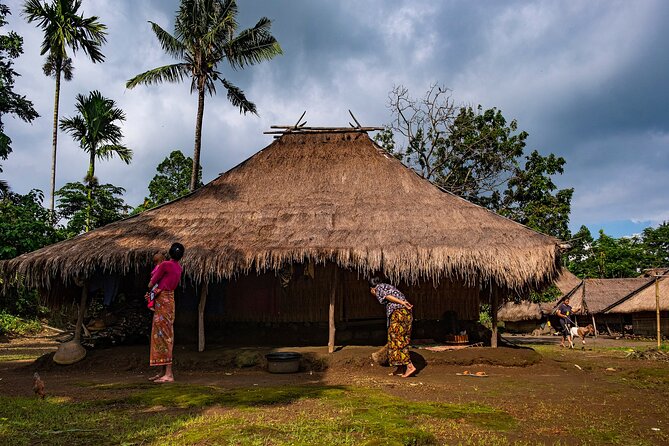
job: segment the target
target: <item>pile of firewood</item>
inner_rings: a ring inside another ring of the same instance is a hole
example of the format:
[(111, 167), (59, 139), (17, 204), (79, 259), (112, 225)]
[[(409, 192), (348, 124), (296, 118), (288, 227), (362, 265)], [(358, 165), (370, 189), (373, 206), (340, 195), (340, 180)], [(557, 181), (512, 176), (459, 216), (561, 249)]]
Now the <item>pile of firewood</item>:
[(644, 350), (639, 350), (635, 349), (627, 353), (626, 357), (632, 359), (655, 360), (661, 361), (665, 361), (669, 362), (669, 352), (654, 349)]
[(117, 345), (126, 345), (140, 343), (144, 342), (149, 339), (151, 328), (151, 321), (153, 313), (147, 309), (143, 301), (137, 300), (127, 302), (120, 308), (113, 311), (106, 312), (91, 320), (86, 325), (86, 329), (82, 338), (82, 344), (86, 347), (107, 347)]

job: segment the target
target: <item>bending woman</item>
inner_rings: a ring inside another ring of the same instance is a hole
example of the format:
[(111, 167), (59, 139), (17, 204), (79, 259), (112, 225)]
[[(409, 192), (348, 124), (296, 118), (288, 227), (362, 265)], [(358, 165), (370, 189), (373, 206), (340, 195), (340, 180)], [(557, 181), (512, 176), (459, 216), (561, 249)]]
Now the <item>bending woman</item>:
[(179, 243), (174, 243), (169, 250), (170, 259), (159, 264), (154, 271), (148, 286), (150, 291), (156, 284), (159, 291), (157, 295), (154, 307), (155, 311), (153, 318), (150, 348), (150, 366), (162, 366), (161, 372), (149, 379), (157, 383), (174, 382), (172, 367), (172, 355), (174, 340), (174, 332), (173, 327), (175, 316), (174, 292), (180, 281), (182, 268), (179, 262), (184, 253), (184, 247)]
[(388, 357), (390, 365), (398, 367), (398, 371), (403, 368), (404, 370), (401, 376), (405, 378), (410, 376), (416, 372), (416, 368), (412, 363), (410, 359), (408, 346), (410, 342), (413, 317), (412, 309), (413, 305), (409, 303), (404, 295), (396, 288), (390, 284), (382, 283), (378, 277), (373, 277), (369, 282), (371, 292), (378, 300), (380, 304), (385, 304), (386, 308), (388, 331)]

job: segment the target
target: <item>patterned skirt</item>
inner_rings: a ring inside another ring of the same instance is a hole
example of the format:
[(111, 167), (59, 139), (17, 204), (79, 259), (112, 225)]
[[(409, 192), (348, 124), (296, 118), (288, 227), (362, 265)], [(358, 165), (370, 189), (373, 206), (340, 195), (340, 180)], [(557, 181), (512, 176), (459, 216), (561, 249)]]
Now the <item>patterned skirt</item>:
[(405, 308), (401, 308), (393, 312), (390, 317), (390, 321), (388, 329), (388, 358), (391, 366), (407, 365), (410, 361), (409, 351), (408, 347), (410, 343), (413, 316), (411, 311)]
[(174, 291), (168, 291), (164, 290), (157, 297), (155, 303), (150, 346), (150, 366), (172, 365), (172, 354), (174, 339), (174, 332), (173, 327), (175, 316), (175, 312)]

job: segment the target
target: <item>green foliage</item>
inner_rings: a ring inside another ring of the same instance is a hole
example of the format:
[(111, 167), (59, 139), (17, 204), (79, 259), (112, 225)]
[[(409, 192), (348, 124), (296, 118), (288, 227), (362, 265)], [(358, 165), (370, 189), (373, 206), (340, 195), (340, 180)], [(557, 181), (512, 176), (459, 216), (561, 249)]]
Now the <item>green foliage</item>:
[[(172, 445), (195, 444), (229, 444), (252, 445), (270, 444), (385, 445), (432, 445), (445, 443), (436, 437), (451, 434), (453, 429), (463, 429), (467, 432), (483, 432), (488, 436), (515, 430), (518, 422), (506, 412), (484, 404), (422, 402), (391, 395), (377, 389), (318, 386), (248, 387), (226, 390), (220, 387), (177, 384), (160, 387), (134, 384), (123, 388), (111, 387), (94, 389), (99, 393), (106, 391), (117, 397), (120, 389), (130, 397), (102, 398), (87, 402), (78, 402), (71, 398), (48, 396), (45, 401), (34, 398), (0, 396), (0, 414), (4, 427), (0, 432), (0, 440), (12, 440), (14, 444), (74, 444), (102, 444), (151, 444)], [(57, 435), (53, 432), (72, 432), (72, 435)], [(203, 411), (208, 407), (213, 407), (212, 411)], [(168, 411), (156, 409), (170, 407)]]
[(43, 194), (40, 190), (32, 190), (25, 195), (9, 192), (0, 195), (0, 259), (8, 259), (40, 248), (63, 239), (63, 234), (53, 227), (53, 218), (52, 213), (42, 206)]
[(42, 29), (44, 37), (41, 48), (41, 55), (51, 55), (57, 60), (62, 61), (68, 57), (67, 48), (71, 49), (73, 54), (81, 49), (88, 55), (92, 62), (104, 62), (104, 56), (100, 50), (102, 44), (106, 42), (106, 26), (100, 23), (97, 16), (86, 17), (78, 13), (82, 3), (81, 0), (53, 0), (49, 3), (43, 3), (39, 0), (26, 0), (23, 11), (29, 23), (37, 22), (38, 26)]
[(669, 266), (669, 222), (665, 221), (656, 228), (649, 227), (643, 230), (642, 237), (646, 248), (646, 252), (649, 257), (649, 263), (650, 267), (660, 267)]
[[(3, 117), (7, 115), (13, 115), (26, 122), (30, 122), (40, 115), (35, 111), (32, 103), (26, 97), (16, 93), (13, 89), (16, 77), (21, 76), (13, 68), (13, 60), (19, 57), (23, 52), (23, 38), (13, 31), (9, 31), (8, 34), (0, 34), (0, 159), (6, 159), (12, 151), (11, 145), (12, 141), (10, 137), (4, 133), (4, 128)], [(4, 27), (7, 23), (6, 17), (11, 13), (9, 8), (0, 2), (0, 28)]]
[(558, 190), (551, 177), (563, 173), (564, 159), (551, 154), (545, 157), (540, 154), (536, 150), (526, 157), (526, 164), (522, 167), (516, 167), (513, 175), (509, 180), (501, 202), (495, 206), (500, 214), (536, 230), (556, 237), (562, 240), (570, 240), (570, 232), (568, 226), (571, 200), (574, 188)]
[(41, 305), (38, 292), (33, 288), (26, 287), (24, 277), (17, 275), (5, 283), (4, 279), (0, 279), (0, 312), (8, 313), (14, 316), (28, 318), (33, 318), (45, 316), (48, 312), (47, 308)]
[[(191, 157), (185, 157), (181, 151), (175, 150), (157, 166), (157, 173), (150, 182), (148, 187), (149, 191), (149, 197), (145, 197), (144, 203), (136, 208), (132, 213), (137, 213), (174, 200), (189, 193), (189, 183), (191, 179), (193, 163)], [(197, 187), (203, 186), (200, 180)], [(201, 166), (200, 171), (198, 178), (201, 178)]]
[(111, 184), (93, 184), (92, 188), (79, 182), (70, 182), (59, 189), (56, 194), (59, 198), (58, 205), (59, 216), (69, 219), (64, 232), (70, 237), (83, 233), (88, 229), (97, 228), (118, 220), (126, 216), (130, 208), (124, 201), (122, 197), (125, 192), (124, 188), (115, 186)]
[(540, 292), (535, 291), (531, 291), (529, 297), (529, 301), (536, 303), (551, 302), (555, 301), (559, 298), (564, 294), (554, 284), (547, 288), (547, 289)]
[[(118, 107), (113, 100), (103, 97), (98, 90), (90, 92), (89, 96), (77, 95), (76, 108), (79, 114), (71, 118), (62, 118), (61, 123), (61, 129), (71, 134), (85, 152), (89, 154), (89, 166), (85, 180), (88, 188), (87, 195), (88, 204), (84, 217), (84, 232), (99, 226), (99, 222), (94, 224), (92, 213), (94, 205), (94, 189), (97, 189), (97, 193), (105, 193), (101, 190), (110, 185), (98, 186), (95, 174), (95, 161), (109, 159), (116, 155), (128, 165), (132, 158), (132, 150), (120, 143), (123, 137), (121, 129), (116, 122), (125, 120), (125, 113)], [(113, 214), (117, 212), (118, 206), (108, 210)], [(124, 192), (123, 188), (116, 188), (122, 192), (114, 192), (111, 194)], [(98, 202), (103, 196), (97, 198)]]
[(635, 277), (640, 275), (644, 269), (669, 266), (666, 248), (669, 244), (669, 227), (666, 222), (655, 228), (646, 228), (640, 236), (616, 238), (606, 235), (603, 230), (599, 230), (599, 236), (595, 241), (587, 227), (582, 226), (571, 242), (572, 248), (565, 257), (565, 262), (569, 270), (580, 278), (614, 278)]
[(455, 106), (448, 96), (447, 90), (434, 84), (421, 100), (413, 99), (404, 86), (395, 87), (390, 96), (390, 106), (395, 120), (375, 137), (378, 144), (432, 182), (457, 195), (508, 217), (537, 230), (565, 240), (569, 239), (568, 223), (573, 189), (558, 190), (551, 177), (563, 173), (565, 160), (552, 154), (544, 157), (535, 150), (525, 157), (525, 162), (521, 165), (528, 132), (518, 131), (517, 120), (507, 121), (500, 110), (493, 108), (485, 110), (481, 107)]
[(27, 321), (11, 314), (9, 314), (3, 311), (0, 311), (0, 335), (17, 336), (23, 336), (38, 333), (41, 329), (40, 321), (32, 320)]
[(492, 319), (491, 312), (489, 304), (482, 304), (480, 307), (479, 319), (479, 323), (483, 326), (488, 329), (492, 329)]

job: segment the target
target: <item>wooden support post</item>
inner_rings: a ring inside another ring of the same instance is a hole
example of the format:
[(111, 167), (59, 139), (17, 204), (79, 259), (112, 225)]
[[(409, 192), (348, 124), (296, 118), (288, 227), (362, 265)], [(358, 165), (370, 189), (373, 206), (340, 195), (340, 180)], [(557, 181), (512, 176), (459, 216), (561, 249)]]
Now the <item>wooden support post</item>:
[(336, 292), (338, 285), (338, 267), (335, 263), (334, 268), (333, 279), (330, 292), (329, 305), (329, 326), (328, 349), (328, 353), (333, 353), (335, 348), (335, 302)]
[(73, 341), (80, 343), (84, 314), (86, 309), (88, 293), (88, 286), (87, 282), (83, 282), (82, 291), (78, 316), (75, 328), (74, 338)]
[(493, 289), (491, 296), (491, 302), (490, 306), (491, 310), (492, 331), (491, 340), (491, 348), (497, 348), (498, 344), (498, 331), (497, 327), (498, 319), (497, 313), (498, 309), (498, 301), (497, 290)]
[(660, 350), (661, 346), (661, 329), (660, 324), (661, 320), (660, 315), (660, 310), (659, 287), (659, 276), (656, 276), (655, 281), (655, 286), (656, 308), (656, 312), (657, 334), (657, 349)]
[(198, 308), (198, 351), (200, 352), (204, 351), (205, 347), (205, 338), (204, 317), (204, 313), (208, 291), (208, 281), (204, 280), (206, 281), (203, 282), (200, 294), (200, 298)]
[(598, 333), (597, 331), (597, 327), (594, 314), (591, 315), (592, 319), (592, 323), (595, 331), (594, 333), (594, 337), (597, 338)]

